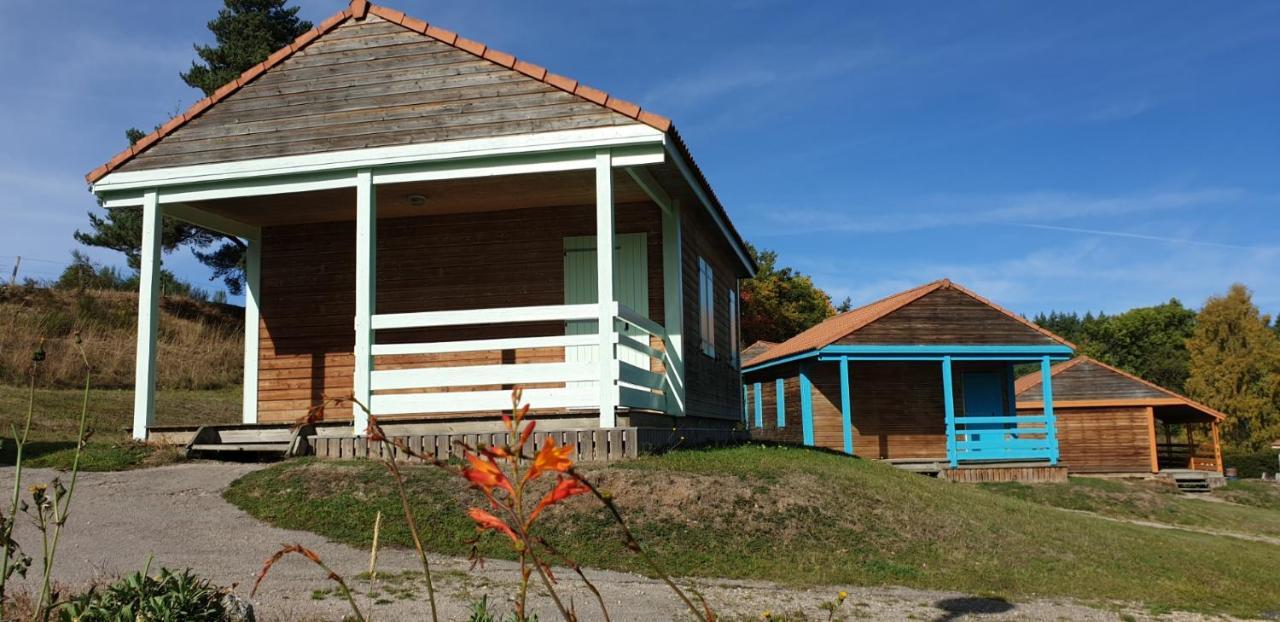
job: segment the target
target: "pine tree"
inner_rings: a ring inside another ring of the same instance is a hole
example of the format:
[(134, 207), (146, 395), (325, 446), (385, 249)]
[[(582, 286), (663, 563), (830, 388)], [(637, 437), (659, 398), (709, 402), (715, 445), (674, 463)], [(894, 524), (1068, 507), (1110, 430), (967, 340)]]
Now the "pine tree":
[(1280, 339), (1269, 327), (1270, 318), (1261, 314), (1252, 301), (1250, 292), (1244, 285), (1236, 284), (1231, 287), (1226, 296), (1210, 298), (1199, 314), (1194, 335), (1187, 343), (1190, 359), (1190, 376), (1186, 384), (1189, 396), (1227, 414), (1228, 418), (1223, 425), (1224, 441), (1232, 447), (1243, 450), (1260, 450), (1280, 436)]
[[(184, 82), (208, 95), (312, 28), (312, 23), (298, 18), (299, 7), (285, 7), (286, 0), (224, 0), (225, 6), (208, 25), (217, 45), (196, 45), (194, 49), (202, 62), (193, 62), (190, 71), (179, 73)], [(245, 246), (239, 239), (209, 231), (165, 217), (162, 227), (162, 246), (165, 253), (189, 246), (198, 259), (213, 270), (211, 280), (221, 278), (231, 293), (240, 293), (243, 283), (243, 261)], [(136, 270), (139, 266), (141, 238), (141, 208), (134, 207), (109, 209), (104, 217), (89, 213), (89, 232), (75, 231), (75, 239), (83, 244), (113, 249), (125, 254), (131, 267)], [(145, 136), (141, 130), (131, 128), (125, 132), (130, 145)]]

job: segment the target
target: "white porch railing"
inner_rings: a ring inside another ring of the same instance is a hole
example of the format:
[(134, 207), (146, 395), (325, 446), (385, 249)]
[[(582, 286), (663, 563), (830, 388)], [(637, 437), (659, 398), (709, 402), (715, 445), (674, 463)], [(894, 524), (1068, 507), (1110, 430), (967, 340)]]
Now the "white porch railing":
[[(601, 398), (601, 383), (600, 345), (605, 342), (598, 333), (412, 343), (373, 344), (374, 365), (371, 374), (371, 410), (374, 416), (509, 410), (511, 390), (484, 388), (493, 386), (538, 385), (524, 390), (524, 400), (537, 409), (598, 410)], [(605, 354), (612, 363), (612, 374), (605, 381), (618, 392), (617, 403), (628, 407), (665, 412), (664, 375), (653, 371), (652, 359), (663, 360), (663, 352), (652, 347), (650, 336), (662, 340), (666, 335), (661, 325), (622, 305), (614, 303), (614, 326), (609, 327), (611, 349)], [(588, 321), (598, 319), (600, 308), (595, 304), (579, 304), (372, 315), (371, 328), (374, 332), (411, 329), (490, 326), (519, 323)], [(575, 348), (574, 360), (539, 362), (398, 368), (379, 363), (377, 357), (496, 352), (535, 348)], [(619, 350), (634, 354), (619, 355)]]

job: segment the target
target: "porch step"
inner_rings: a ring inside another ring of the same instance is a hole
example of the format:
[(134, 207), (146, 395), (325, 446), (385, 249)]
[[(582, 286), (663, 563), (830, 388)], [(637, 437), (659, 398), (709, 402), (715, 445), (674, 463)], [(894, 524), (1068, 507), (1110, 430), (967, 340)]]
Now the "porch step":
[(1184, 470), (1162, 472), (1163, 477), (1172, 481), (1180, 492), (1191, 493), (1207, 493), (1222, 484), (1216, 480), (1222, 479), (1221, 475), (1215, 472)]
[(271, 425), (250, 424), (202, 426), (185, 446), (188, 457), (227, 458), (234, 456), (277, 457), (281, 458), (305, 453), (306, 434), (315, 433), (309, 425), (297, 430), (286, 424)]

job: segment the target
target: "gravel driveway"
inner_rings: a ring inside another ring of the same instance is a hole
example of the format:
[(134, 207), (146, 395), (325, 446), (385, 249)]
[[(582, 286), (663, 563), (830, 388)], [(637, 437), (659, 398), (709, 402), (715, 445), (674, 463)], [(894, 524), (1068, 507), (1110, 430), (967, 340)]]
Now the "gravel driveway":
[[(222, 585), (237, 585), (236, 592), (245, 598), (264, 559), (284, 543), (299, 543), (318, 552), (337, 572), (352, 577), (368, 568), (368, 551), (330, 542), (314, 534), (280, 529), (262, 524), (223, 500), (220, 493), (237, 478), (262, 466), (258, 465), (197, 462), (126, 472), (82, 474), (54, 573), (59, 583), (75, 586), (137, 571), (154, 554), (153, 567), (190, 568)], [(1099, 610), (1068, 603), (1041, 601), (1013, 605), (956, 594), (903, 589), (832, 587), (809, 590), (783, 588), (767, 583), (698, 579), (695, 584), (723, 617), (759, 620), (765, 610), (781, 613), (803, 611), (815, 619), (826, 619), (818, 605), (843, 588), (850, 594), (843, 610), (849, 618), (895, 620), (1120, 620), (1116, 610)], [(312, 594), (329, 586), (317, 568), (296, 556), (278, 563), (254, 600), (261, 620), (338, 620), (346, 609), (345, 602), (330, 594)], [(497, 609), (505, 611), (515, 574), (511, 563), (492, 561), (476, 573), (467, 573), (467, 560), (433, 556), (443, 620), (466, 620), (468, 603), (487, 593)], [(384, 578), (377, 586), (358, 581), (361, 606), (373, 605), (377, 620), (426, 620), (425, 588), (411, 572), (419, 566), (413, 553), (399, 550), (382, 550), (378, 567)], [(591, 570), (589, 575), (603, 593), (613, 619), (641, 621), (687, 619), (675, 598), (658, 582), (632, 574)], [(593, 599), (567, 571), (559, 574), (583, 621), (601, 619)], [(30, 521), (20, 520), (17, 531), (26, 551), (40, 551)], [(55, 478), (52, 470), (25, 470), (23, 486)], [(537, 608), (544, 621), (559, 619), (547, 598), (537, 598)], [(13, 468), (0, 468), (0, 490), (11, 490)], [(1159, 619), (1200, 620), (1200, 616), (1179, 615)], [(1149, 619), (1142, 611), (1133, 610), (1135, 619)]]

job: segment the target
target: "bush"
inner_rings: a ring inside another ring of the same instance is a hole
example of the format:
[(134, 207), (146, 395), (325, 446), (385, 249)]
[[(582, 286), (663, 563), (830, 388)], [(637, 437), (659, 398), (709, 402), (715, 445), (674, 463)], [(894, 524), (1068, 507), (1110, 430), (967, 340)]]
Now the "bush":
[(130, 622), (150, 620), (181, 620), (193, 622), (216, 622), (224, 619), (226, 613), (222, 604), (224, 590), (186, 570), (178, 573), (162, 568), (155, 577), (140, 572), (108, 586), (102, 591), (92, 590), (74, 598), (57, 612), (62, 622)]
[(1225, 452), (1223, 456), (1224, 466), (1228, 468), (1236, 467), (1239, 478), (1260, 478), (1263, 472), (1275, 474), (1280, 468), (1280, 463), (1278, 463), (1277, 452), (1273, 450), (1265, 450), (1253, 452)]

